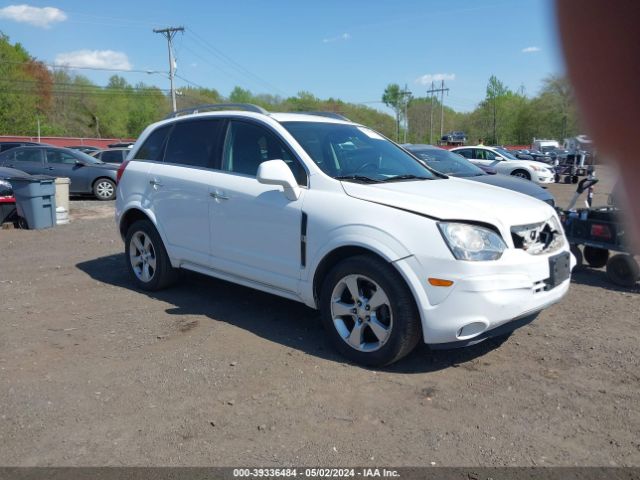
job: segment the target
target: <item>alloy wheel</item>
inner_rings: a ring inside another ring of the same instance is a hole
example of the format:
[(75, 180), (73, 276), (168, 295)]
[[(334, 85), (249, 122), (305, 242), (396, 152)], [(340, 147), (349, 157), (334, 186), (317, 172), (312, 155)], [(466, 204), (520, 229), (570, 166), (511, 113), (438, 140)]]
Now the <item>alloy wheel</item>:
[(364, 275), (352, 274), (344, 277), (336, 284), (331, 297), (331, 314), (334, 326), (342, 339), (355, 350), (362, 352), (372, 352), (381, 348), (390, 337), (393, 325), (393, 317), (389, 298), (380, 285)]
[(156, 271), (156, 254), (154, 246), (149, 236), (145, 233), (141, 231), (137, 231), (131, 238), (129, 252), (130, 262), (134, 273), (138, 279), (145, 283), (151, 281)]
[(111, 198), (114, 193), (114, 187), (112, 183), (107, 181), (99, 181), (96, 186), (96, 194), (101, 198)]

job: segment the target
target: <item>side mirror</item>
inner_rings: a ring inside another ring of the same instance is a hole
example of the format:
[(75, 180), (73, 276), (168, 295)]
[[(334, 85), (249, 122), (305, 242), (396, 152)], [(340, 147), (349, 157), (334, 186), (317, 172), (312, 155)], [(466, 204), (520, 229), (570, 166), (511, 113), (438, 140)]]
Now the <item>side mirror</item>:
[(285, 196), (288, 200), (295, 201), (300, 197), (301, 191), (293, 174), (287, 164), (282, 160), (270, 160), (261, 163), (258, 168), (257, 175), (257, 179), (259, 183), (270, 185), (278, 185), (283, 187)]
[(496, 161), (501, 161), (505, 159), (501, 156), (497, 155), (495, 158)]
[(76, 166), (86, 166), (86, 163), (80, 160), (76, 160), (75, 163)]

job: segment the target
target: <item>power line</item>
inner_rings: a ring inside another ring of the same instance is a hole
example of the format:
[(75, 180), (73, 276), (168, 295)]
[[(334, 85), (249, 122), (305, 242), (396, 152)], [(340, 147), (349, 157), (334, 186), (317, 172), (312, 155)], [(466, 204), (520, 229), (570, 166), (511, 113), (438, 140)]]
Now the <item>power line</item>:
[(0, 63), (18, 65), (22, 65), (39, 64), (48, 67), (61, 69), (84, 70), (109, 71), (135, 73), (158, 74), (167, 74), (167, 72), (159, 70), (124, 69), (101, 67), (78, 66), (63, 64), (50, 63), (36, 60), (23, 62), (14, 61), (0, 60)]
[(285, 92), (251, 71), (239, 63), (211, 44), (191, 28), (186, 31), (192, 34), (194, 38), (200, 42), (203, 47), (207, 49), (211, 53), (219, 58), (230, 66), (244, 75), (251, 78), (272, 90), (280, 93), (285, 96), (287, 95)]
[(236, 74), (230, 73), (225, 70), (218, 65), (213, 64), (208, 59), (204, 57), (194, 50), (185, 45), (184, 44), (182, 48), (190, 52), (207, 65), (213, 69), (216, 73), (222, 73), (228, 77), (232, 79), (241, 79), (241, 77)]
[(192, 81), (191, 81), (184, 77), (176, 73), (175, 76), (176, 77), (181, 79), (191, 85), (197, 88), (203, 89), (207, 89), (207, 88)]

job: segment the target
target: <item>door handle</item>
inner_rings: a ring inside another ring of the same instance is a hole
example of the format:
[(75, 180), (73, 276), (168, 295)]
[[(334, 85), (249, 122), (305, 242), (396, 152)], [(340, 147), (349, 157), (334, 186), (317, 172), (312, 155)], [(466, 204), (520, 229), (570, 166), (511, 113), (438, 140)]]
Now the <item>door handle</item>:
[(48, 167), (48, 170), (54, 170), (54, 167)]
[(223, 192), (215, 191), (214, 192), (210, 192), (210, 196), (215, 199), (222, 200), (228, 200), (229, 198), (228, 196), (224, 195), (224, 193)]
[(154, 187), (160, 187), (164, 185), (156, 179), (154, 179), (149, 181), (150, 185), (152, 185)]

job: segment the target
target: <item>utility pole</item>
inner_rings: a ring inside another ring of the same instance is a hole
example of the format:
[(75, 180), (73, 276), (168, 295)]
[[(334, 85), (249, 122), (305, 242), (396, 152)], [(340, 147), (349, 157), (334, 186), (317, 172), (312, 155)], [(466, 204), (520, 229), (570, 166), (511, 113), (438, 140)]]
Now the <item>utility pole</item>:
[[(445, 88), (444, 79), (441, 82), (441, 87), (438, 89), (434, 88), (434, 85), (432, 81), (432, 88), (426, 92), (432, 94), (439, 92), (441, 95), (441, 113), (440, 134), (441, 139), (443, 135), (443, 126), (444, 108), (443, 110), (444, 104), (444, 91), (448, 92), (450, 88)], [(433, 118), (431, 114), (431, 122)], [(433, 95), (432, 97), (432, 103), (433, 101)], [(432, 105), (433, 108), (433, 102)], [(431, 137), (430, 139), (431, 142)], [(431, 132), (430, 135), (431, 136)]]
[(431, 83), (431, 90), (427, 92), (430, 93), (430, 121), (429, 144), (433, 144), (432, 140), (433, 126), (433, 101), (434, 97), (433, 93), (435, 86), (433, 80)]
[(174, 61), (172, 45), (172, 41), (177, 32), (183, 32), (185, 28), (181, 27), (170, 27), (163, 29), (153, 29), (153, 33), (160, 33), (164, 35), (167, 40), (168, 44), (169, 58), (169, 64), (170, 68), (169, 73), (170, 87), (172, 102), (172, 110), (174, 113), (177, 109), (176, 102), (176, 94), (174, 86)]
[(404, 134), (404, 142), (402, 143), (407, 143), (408, 121), (408, 104), (411, 98), (412, 92), (408, 90), (406, 82), (404, 90), (400, 92), (402, 96), (404, 104), (405, 127)]

